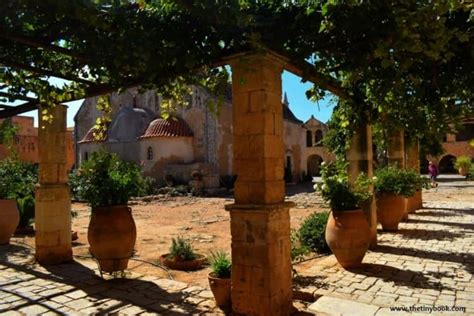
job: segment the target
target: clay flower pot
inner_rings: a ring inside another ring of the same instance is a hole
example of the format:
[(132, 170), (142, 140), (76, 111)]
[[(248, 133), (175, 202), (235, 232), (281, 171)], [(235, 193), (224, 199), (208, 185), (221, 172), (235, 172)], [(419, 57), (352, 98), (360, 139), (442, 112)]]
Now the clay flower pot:
[(326, 242), (341, 266), (346, 269), (360, 266), (370, 243), (370, 230), (368, 222), (364, 214), (360, 208), (355, 210), (343, 211), (337, 211), (333, 210), (329, 216), (325, 233)]
[(378, 222), (381, 224), (384, 231), (394, 231), (398, 230), (398, 225), (404, 216), (406, 211), (405, 212), (406, 204), (404, 196), (399, 196), (392, 194), (384, 194), (376, 199), (377, 215)]
[(421, 190), (417, 190), (414, 194), (415, 195), (406, 198), (406, 204), (407, 202), (406, 209), (406, 213), (409, 214), (415, 213), (415, 211), (421, 208), (422, 208), (421, 202), (422, 204), (421, 198), (422, 200), (421, 194)]
[(222, 308), (231, 306), (231, 278), (220, 278), (216, 277), (212, 271), (208, 276), (210, 287), (216, 301), (216, 305)]
[(468, 172), (468, 168), (464, 167), (460, 167), (458, 170), (459, 174), (462, 176), (467, 176)]
[(161, 258), (159, 259), (162, 264), (170, 269), (176, 270), (187, 271), (194, 271), (199, 269), (207, 263), (207, 260), (205, 256), (201, 255), (198, 254), (196, 259), (192, 260), (178, 260), (175, 258), (170, 258), (170, 254), (165, 254), (159, 257)]
[(131, 213), (131, 209), (125, 205), (120, 205), (116, 206), (100, 207), (93, 208), (91, 219), (88, 230), (88, 239), (90, 246), (90, 253), (98, 260), (101, 271), (108, 272), (122, 271), (127, 268), (129, 259), (131, 258), (136, 239), (136, 227)]
[(0, 199), (0, 245), (9, 244), (11, 236), (15, 231), (20, 221), (19, 210), (18, 212), (17, 204), (15, 200), (6, 200)]

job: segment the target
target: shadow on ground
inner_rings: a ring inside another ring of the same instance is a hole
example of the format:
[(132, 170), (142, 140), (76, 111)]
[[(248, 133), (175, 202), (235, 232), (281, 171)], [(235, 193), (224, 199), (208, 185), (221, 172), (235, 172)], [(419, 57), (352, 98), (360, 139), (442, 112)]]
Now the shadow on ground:
[(464, 253), (442, 252), (431, 251), (403, 247), (397, 246), (383, 245), (379, 245), (374, 249), (370, 251), (374, 252), (383, 253), (388, 253), (396, 255), (402, 255), (415, 257), (429, 259), (437, 261), (445, 261), (455, 263), (462, 264), (469, 273), (474, 274), (474, 254), (470, 253)]
[(430, 289), (439, 290), (444, 289), (455, 290), (437, 280), (443, 277), (448, 277), (448, 275), (443, 273), (418, 272), (404, 269), (399, 269), (393, 266), (370, 263), (363, 263), (361, 267), (350, 269), (349, 271), (369, 277), (374, 277), (389, 282), (394, 282), (394, 284), (403, 286), (420, 288), (423, 289)]
[[(418, 229), (414, 229), (402, 228), (397, 231), (391, 232), (390, 233), (403, 236), (403, 238), (409, 239), (430, 240), (446, 240), (451, 241), (458, 238), (462, 238), (465, 234), (455, 232), (436, 230)], [(411, 219), (409, 222), (412, 223)]]
[(467, 230), (474, 230), (474, 224), (453, 222), (437, 221), (433, 220), (417, 219), (411, 219), (410, 218), (409, 223), (420, 224), (438, 224), (444, 226), (458, 227)]
[[(113, 303), (103, 308), (97, 307), (100, 314), (108, 314), (128, 304), (132, 304), (152, 313), (168, 311), (176, 315), (187, 315), (204, 312), (191, 305), (183, 302), (187, 296), (180, 291), (170, 292), (152, 282), (136, 279), (117, 278), (109, 280), (105, 280), (96, 275), (95, 271), (75, 261), (65, 264), (45, 267), (50, 274), (35, 270), (34, 263), (17, 264), (10, 261), (9, 256), (18, 256), (31, 259), (31, 250), (24, 246), (14, 245), (0, 246), (0, 265), (25, 273), (33, 279), (40, 279), (53, 281), (65, 285), (70, 285), (71, 289), (66, 291), (58, 289), (54, 294), (49, 291), (49, 295), (42, 296), (40, 291), (41, 299), (31, 299), (5, 287), (13, 283), (1, 283), (1, 291), (18, 296), (27, 301), (14, 307), (15, 310), (31, 305), (40, 305), (49, 310), (56, 313), (62, 313), (43, 303), (47, 300), (59, 295), (63, 295), (78, 290), (82, 290), (91, 298), (95, 298), (97, 306), (104, 305), (105, 299), (113, 299)], [(0, 309), (0, 313), (6, 312), (6, 309)], [(179, 310), (172, 310), (178, 306)], [(17, 283), (26, 281), (18, 280)]]

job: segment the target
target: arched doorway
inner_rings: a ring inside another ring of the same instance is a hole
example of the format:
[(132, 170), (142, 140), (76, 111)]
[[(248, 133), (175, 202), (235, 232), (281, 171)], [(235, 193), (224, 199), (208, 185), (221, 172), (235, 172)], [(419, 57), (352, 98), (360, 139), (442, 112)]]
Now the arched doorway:
[(307, 172), (308, 176), (314, 177), (315, 176), (320, 176), (320, 167), (323, 160), (321, 156), (314, 154), (312, 155), (310, 155), (307, 160)]
[(444, 156), (439, 162), (439, 166), (438, 164), (440, 174), (441, 173), (449, 173), (456, 174), (457, 172), (455, 168), (454, 167), (454, 163), (456, 159), (456, 157), (448, 154), (449, 155)]

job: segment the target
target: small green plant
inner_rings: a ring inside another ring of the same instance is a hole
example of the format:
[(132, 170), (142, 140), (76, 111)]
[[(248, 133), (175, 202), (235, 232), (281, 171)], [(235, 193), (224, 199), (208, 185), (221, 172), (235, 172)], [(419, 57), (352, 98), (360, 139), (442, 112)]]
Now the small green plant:
[(38, 169), (35, 165), (19, 161), (18, 159), (12, 158), (8, 158), (0, 161), (0, 199), (12, 199), (16, 200), (28, 196), (34, 196), (35, 186), (38, 181)]
[(320, 192), (322, 197), (329, 205), (332, 210), (344, 211), (345, 210), (353, 210), (359, 208), (361, 203), (369, 199), (373, 195), (370, 189), (371, 181), (364, 173), (359, 174), (354, 184), (352, 186), (349, 182), (347, 171), (348, 162), (336, 161), (335, 163), (323, 164), (321, 170), (322, 182), (316, 184), (315, 189)]
[(325, 234), (326, 224), (328, 220), (329, 214), (328, 212), (323, 212), (319, 213), (314, 213), (307, 217), (302, 224), (299, 230), (299, 239), (302, 245), (314, 251), (321, 253), (330, 253), (330, 250), (326, 242), (325, 238)]
[(468, 170), (471, 168), (472, 162), (470, 157), (466, 155), (462, 155), (462, 156), (457, 157), (456, 162), (455, 160), (454, 166), (457, 170), (458, 169), (462, 168)]
[(230, 278), (231, 274), (231, 260), (227, 253), (223, 251), (218, 251), (214, 252), (211, 252), (211, 253), (208, 259), (209, 262), (213, 273), (217, 278)]
[(420, 176), (416, 171), (399, 168), (395, 166), (390, 166), (381, 168), (376, 171), (374, 181), (374, 189), (377, 195), (384, 194), (393, 194), (408, 197), (413, 195), (419, 189), (428, 187), (428, 182), (426, 178)]
[(307, 247), (301, 243), (299, 231), (292, 229), (291, 232), (290, 236), (291, 248), (291, 258), (293, 262), (298, 262), (303, 260), (305, 255), (306, 255), (310, 252), (309, 251), (308, 247)]
[(172, 244), (169, 251), (169, 256), (167, 257), (171, 260), (182, 261), (188, 261), (193, 260), (197, 258), (197, 256), (194, 251), (192, 245), (189, 240), (186, 239), (180, 236), (176, 237), (178, 238), (172, 238)]
[(139, 166), (132, 162), (127, 162), (123, 161), (115, 154), (110, 153), (104, 150), (101, 150), (92, 154), (90, 159), (82, 164), (81, 168), (77, 172), (75, 180), (75, 189), (79, 197), (91, 205), (92, 208), (98, 207), (127, 204), (131, 197), (143, 195), (144, 181)]
[(34, 218), (35, 214), (35, 200), (33, 196), (29, 195), (28, 196), (21, 198), (17, 199), (17, 203), (20, 215), (20, 218), (19, 227), (27, 227), (31, 223)]
[(146, 195), (153, 195), (157, 193), (156, 179), (155, 179), (151, 177), (144, 177), (144, 181), (143, 194)]
[(474, 164), (472, 164), (469, 170), (468, 179), (470, 180), (474, 180)]

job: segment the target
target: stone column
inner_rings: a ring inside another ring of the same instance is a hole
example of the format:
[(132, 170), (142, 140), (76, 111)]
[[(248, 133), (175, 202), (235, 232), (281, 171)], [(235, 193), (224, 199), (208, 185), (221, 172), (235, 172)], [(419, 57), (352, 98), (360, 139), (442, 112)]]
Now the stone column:
[[(414, 170), (420, 175), (420, 164), (419, 155), (420, 157), (419, 143), (418, 139), (413, 138), (406, 141), (406, 168)], [(410, 203), (409, 212), (412, 212), (423, 207), (422, 204), (422, 190), (416, 192), (414, 196), (411, 199)]]
[[(351, 140), (350, 146), (346, 154), (347, 161), (349, 162), (348, 171), (350, 183), (354, 183), (360, 173), (365, 173), (369, 178), (373, 178), (373, 151), (372, 142), (371, 125), (365, 125), (355, 130)], [(369, 223), (371, 238), (370, 248), (372, 249), (377, 246), (377, 220), (375, 198), (373, 197), (362, 206), (362, 207)], [(373, 191), (373, 185), (370, 189)]]
[(51, 123), (43, 120), (39, 114), (39, 183), (36, 190), (35, 226), (36, 230), (36, 258), (39, 263), (45, 265), (62, 263), (72, 260), (71, 229), (71, 208), (66, 161), (66, 119), (67, 107), (63, 105), (58, 105), (51, 109), (54, 118)]
[(395, 130), (388, 133), (387, 138), (387, 148), (388, 164), (391, 165), (397, 166), (400, 168), (405, 168), (405, 161), (404, 134), (403, 130)]
[(284, 170), (283, 121), (281, 98), (283, 62), (279, 57), (269, 53), (260, 53), (236, 58), (228, 62), (232, 65), (233, 119), (233, 147), (234, 171), (238, 176), (235, 186), (235, 204), (226, 206), (231, 216), (232, 254), (232, 305), (234, 313), (248, 315), (289, 315), (292, 308), (292, 276), (290, 252), (290, 225), (289, 208), (293, 204), (285, 203)]

